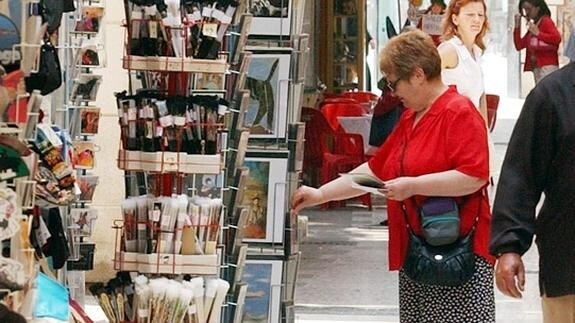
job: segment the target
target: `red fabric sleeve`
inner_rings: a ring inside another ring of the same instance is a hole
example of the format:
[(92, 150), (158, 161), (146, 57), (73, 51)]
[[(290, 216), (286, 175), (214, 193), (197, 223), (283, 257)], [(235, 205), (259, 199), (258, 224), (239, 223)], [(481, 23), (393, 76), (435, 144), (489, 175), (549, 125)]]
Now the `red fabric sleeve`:
[(557, 45), (558, 46), (561, 41), (561, 36), (555, 24), (549, 16), (545, 16), (541, 18), (541, 22), (539, 25), (539, 33), (537, 36), (537, 38), (549, 44)]
[(521, 50), (527, 47), (527, 34), (524, 35), (524, 37), (521, 37), (520, 34), (520, 28), (514, 28), (513, 33), (513, 39), (516, 50)]
[[(451, 122), (447, 126), (448, 128), (446, 140), (447, 147), (450, 147), (447, 152), (454, 169), (470, 176), (487, 180), (489, 179), (489, 157), (487, 135), (487, 129), (479, 112), (472, 106), (468, 108), (454, 108)], [(462, 103), (459, 99), (457, 104)]]

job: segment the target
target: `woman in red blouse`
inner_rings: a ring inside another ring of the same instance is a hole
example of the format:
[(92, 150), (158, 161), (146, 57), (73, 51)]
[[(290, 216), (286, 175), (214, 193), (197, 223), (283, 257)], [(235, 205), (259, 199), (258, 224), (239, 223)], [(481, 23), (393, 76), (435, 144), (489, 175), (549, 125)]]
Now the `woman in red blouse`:
[[(399, 35), (390, 40), (381, 53), (380, 68), (387, 78), (388, 86), (407, 108), (393, 131), (372, 159), (351, 171), (373, 175), (384, 181), (385, 187), (379, 191), (386, 195), (389, 225), (389, 270), (399, 270), (400, 322), (495, 322), (495, 311), (493, 285), (493, 269), (494, 259), (488, 252), (490, 213), (488, 199), (482, 192), (489, 179), (489, 168), (486, 127), (481, 116), (470, 100), (442, 82), (440, 57), (430, 37), (420, 30), (413, 30)], [(460, 236), (467, 235), (478, 217), (477, 225), (473, 237), (473, 247), (476, 257), (475, 272), (471, 280), (460, 286), (454, 287), (427, 285), (411, 280), (402, 269), (408, 246), (408, 231), (406, 227), (406, 219), (416, 235), (422, 234), (418, 213), (418, 206), (429, 197), (444, 196), (454, 197), (459, 203), (461, 224)], [(318, 188), (302, 186), (292, 196), (292, 206), (294, 213), (310, 206), (361, 195), (366, 192), (353, 187), (349, 176), (343, 176)]]
[[(515, 27), (513, 33), (514, 46), (518, 50), (527, 49), (524, 67), (524, 71), (533, 71), (535, 83), (537, 83), (545, 76), (559, 68), (558, 55), (558, 49), (561, 38), (560, 34), (550, 16), (550, 11), (544, 0), (520, 0), (519, 5), (519, 13), (515, 15)], [(521, 17), (526, 17), (528, 30), (522, 38), (520, 35)]]

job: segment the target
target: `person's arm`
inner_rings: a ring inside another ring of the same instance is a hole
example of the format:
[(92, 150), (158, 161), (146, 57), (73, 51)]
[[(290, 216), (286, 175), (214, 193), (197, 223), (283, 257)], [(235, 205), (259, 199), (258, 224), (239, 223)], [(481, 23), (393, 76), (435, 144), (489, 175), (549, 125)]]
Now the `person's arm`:
[(514, 253), (522, 255), (530, 248), (535, 231), (536, 209), (550, 171), (551, 162), (554, 157), (555, 145), (554, 133), (558, 124), (554, 110), (548, 99), (549, 93), (542, 87), (536, 87), (528, 96), (513, 131), (502, 167), (493, 209), (490, 246), (490, 252), (494, 255), (499, 255), (507, 253)]
[(535, 233), (535, 210), (542, 193), (549, 166), (553, 157), (553, 130), (555, 122), (553, 110), (547, 100), (548, 94), (536, 87), (527, 98), (512, 135), (503, 165), (498, 186), (492, 215), (491, 236), (489, 251), (498, 257), (495, 272), (495, 279), (497, 287), (503, 294), (516, 298), (521, 298), (525, 283), (525, 269), (521, 257), (530, 247)]
[(456, 170), (449, 170), (449, 171), (427, 174), (415, 177), (399, 177), (385, 182), (385, 187), (382, 191), (388, 199), (401, 201), (415, 195), (432, 196), (464, 196), (476, 192), (488, 182), (484, 179), (470, 176)]
[[(291, 199), (291, 203), (292, 211), (297, 212), (304, 208), (313, 206), (336, 200), (342, 200), (358, 196), (365, 194), (365, 191), (358, 189), (352, 188), (352, 182), (350, 177), (343, 176), (335, 179), (323, 185), (319, 188), (314, 188), (306, 186), (302, 186), (295, 191)], [(354, 173), (366, 173), (375, 176), (366, 162), (351, 171)]]
[(520, 31), (520, 27), (521, 15), (516, 13), (515, 18), (515, 24), (513, 32), (513, 39), (516, 50), (521, 50), (527, 47), (527, 33), (522, 37), (521, 38)]
[(556, 45), (558, 46), (561, 41), (561, 36), (556, 26), (550, 17), (544, 16), (546, 17), (541, 18), (541, 21), (538, 27), (537, 33), (533, 33), (537, 36), (537, 38), (549, 44)]
[(454, 46), (450, 44), (446, 43), (443, 43), (439, 45), (438, 50), (441, 60), (441, 68), (444, 69), (448, 69), (457, 67), (458, 63), (458, 57), (457, 52)]
[(483, 93), (480, 98), (480, 102), (479, 111), (485, 122), (487, 127), (489, 127), (488, 113), (487, 106), (486, 97), (485, 93)]

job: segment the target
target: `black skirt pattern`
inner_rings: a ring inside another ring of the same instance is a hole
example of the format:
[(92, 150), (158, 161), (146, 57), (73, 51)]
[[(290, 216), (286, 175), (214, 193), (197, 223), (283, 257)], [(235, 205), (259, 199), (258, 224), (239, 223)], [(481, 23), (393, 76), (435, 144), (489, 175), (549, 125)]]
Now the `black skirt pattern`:
[(493, 277), (493, 266), (481, 257), (476, 256), (476, 271), (470, 281), (461, 286), (455, 287), (433, 286), (420, 284), (412, 280), (400, 269), (399, 275), (400, 323), (488, 323), (495, 322), (495, 307)]

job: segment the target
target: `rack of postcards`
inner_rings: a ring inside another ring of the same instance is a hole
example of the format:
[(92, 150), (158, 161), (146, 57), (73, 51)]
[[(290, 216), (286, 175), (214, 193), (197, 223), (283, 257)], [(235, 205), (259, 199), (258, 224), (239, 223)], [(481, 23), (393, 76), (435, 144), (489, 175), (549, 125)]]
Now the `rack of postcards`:
[(100, 178), (93, 173), (98, 147), (94, 141), (99, 129), (101, 109), (94, 104), (102, 79), (97, 70), (106, 66), (105, 43), (105, 34), (101, 24), (106, 10), (104, 1), (90, 0), (80, 0), (74, 2), (76, 9), (63, 17), (60, 37), (61, 61), (65, 82), (60, 96), (53, 99), (63, 98), (62, 109), (54, 109), (54, 119), (66, 130), (69, 149), (70, 162), (74, 169), (79, 195), (67, 208), (61, 209), (64, 215), (63, 224), (66, 228), (66, 234), (70, 247), (70, 255), (66, 263), (65, 281), (71, 296), (83, 305), (85, 294), (85, 272), (93, 269), (94, 257), (96, 246), (92, 239), (92, 236), (98, 215), (97, 209), (90, 206)]
[(245, 303), (243, 317), (244, 321), (295, 322), (294, 307), (295, 285), (300, 256), (299, 250), (298, 217), (289, 210), (289, 197), (298, 186), (302, 166), (305, 125), (299, 122), (307, 59), (309, 36), (301, 33), (302, 29), (305, 1), (275, 1), (253, 1), (249, 9), (253, 17), (246, 48), (251, 54), (250, 63), (247, 67), (246, 88), (249, 94), (249, 101), (241, 127), (249, 129), (248, 146), (243, 166), (248, 172), (244, 185), (245, 189), (240, 204), (245, 212), (243, 240), (247, 245), (245, 267), (240, 281), (247, 286), (248, 298)]
[[(4, 278), (15, 279), (10, 287), (1, 289), (11, 297), (10, 303), (28, 320), (43, 317), (64, 320), (69, 318), (69, 305), (76, 308), (75, 314), (83, 312), (75, 298), (84, 296), (74, 293), (71, 300), (69, 290), (61, 282), (66, 282), (67, 270), (85, 270), (77, 251), (82, 249), (82, 240), (89, 235), (92, 225), (89, 213), (84, 218), (81, 212), (74, 212), (74, 208), (85, 210), (92, 185), (87, 189), (82, 183), (86, 174), (84, 170), (93, 166), (93, 146), (86, 145), (90, 137), (97, 133), (99, 111), (81, 108), (89, 113), (78, 113), (77, 133), (71, 129), (70, 102), (74, 96), (81, 97), (82, 92), (72, 76), (81, 64), (73, 62), (69, 51), (72, 47), (67, 26), (68, 22), (62, 18), (64, 12), (83, 21), (75, 5), (82, 5), (81, 1), (67, 2), (63, 7), (53, 8), (47, 1), (26, 0), (22, 1), (9, 1), (11, 17), (19, 16), (18, 24), (13, 24), (21, 37), (8, 37), (16, 40), (11, 49), (12, 53), (5, 70), (2, 85), (10, 89), (6, 110), (0, 108), (0, 193), (1, 235), (5, 248), (9, 245), (10, 259), (5, 262), (1, 256), (0, 269)], [(91, 95), (77, 101), (93, 101)], [(82, 221), (72, 221), (75, 213)], [(92, 87), (94, 92), (88, 91), (93, 97), (98, 87)], [(77, 227), (75, 222), (86, 226)], [(73, 138), (82, 141), (77, 144)], [(13, 293), (20, 290), (20, 295)]]
[[(135, 279), (119, 276), (107, 285), (133, 286), (133, 297), (128, 297), (124, 311), (111, 308), (102, 300), (116, 297), (109, 286), (96, 286), (92, 292), (99, 297), (103, 309), (110, 320), (163, 322), (186, 320), (190, 322), (241, 322), (241, 313), (245, 292), (239, 293), (233, 279), (225, 279), (240, 272), (245, 252), (241, 237), (244, 228), (233, 218), (241, 218), (242, 211), (234, 203), (242, 193), (245, 175), (238, 166), (243, 164), (248, 132), (237, 128), (249, 98), (242, 90), (250, 54), (242, 52), (250, 19), (243, 9), (243, 2), (227, 1), (131, 1), (125, 1), (126, 23), (125, 51), (122, 65), (130, 74), (129, 89), (116, 94), (121, 140), (117, 159), (119, 168), (125, 170), (126, 198), (122, 205), (122, 219), (115, 222), (116, 240), (114, 267), (119, 273), (125, 272), (140, 273)], [(165, 305), (164, 299), (174, 300)]]

